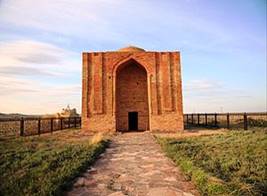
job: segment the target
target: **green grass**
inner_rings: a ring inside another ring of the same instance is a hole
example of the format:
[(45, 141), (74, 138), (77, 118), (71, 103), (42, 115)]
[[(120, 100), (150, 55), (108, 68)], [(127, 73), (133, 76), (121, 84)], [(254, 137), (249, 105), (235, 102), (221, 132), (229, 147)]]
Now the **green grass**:
[(194, 182), (200, 191), (202, 195), (266, 195), (267, 193), (267, 139), (267, 133), (264, 131), (258, 131), (254, 132), (250, 131), (232, 131), (221, 135), (205, 136), (175, 139), (173, 138), (157, 138), (167, 155), (180, 167), (190, 180)]
[(99, 154), (103, 152), (108, 142), (103, 140), (95, 144), (90, 143), (90, 136), (83, 136), (79, 135), (79, 130), (71, 130), (49, 135), (26, 137), (0, 140), (0, 195), (58, 195), (62, 194), (62, 191), (69, 187), (73, 179), (79, 175), (83, 171), (91, 164), (95, 161)]

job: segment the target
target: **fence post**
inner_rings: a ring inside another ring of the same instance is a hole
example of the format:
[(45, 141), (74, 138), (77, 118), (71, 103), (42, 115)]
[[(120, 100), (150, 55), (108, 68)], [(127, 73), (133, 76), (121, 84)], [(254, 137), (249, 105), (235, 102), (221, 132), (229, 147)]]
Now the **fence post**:
[(63, 120), (64, 119), (60, 118), (60, 130), (64, 129), (63, 128)]
[(71, 124), (70, 121), (71, 118), (69, 116), (68, 121), (68, 127), (69, 129)]
[(215, 120), (214, 118), (215, 121), (214, 124), (216, 128), (217, 124), (217, 113), (215, 113), (214, 116)]
[(199, 127), (200, 124), (200, 114), (198, 112), (197, 117), (197, 123)]
[(186, 120), (187, 126), (189, 123), (189, 116), (190, 115), (186, 114), (186, 118), (187, 116)]
[(38, 133), (39, 137), (41, 133), (41, 120), (42, 119), (38, 118)]
[(76, 117), (74, 117), (74, 127), (77, 128), (76, 121)]
[(21, 117), (20, 124), (20, 136), (24, 136), (24, 119), (25, 118)]
[(244, 130), (248, 130), (248, 124), (247, 119), (247, 115), (248, 114), (244, 113)]
[(53, 131), (53, 118), (51, 118), (51, 123), (50, 121), (51, 125), (51, 134)]
[(227, 129), (230, 129), (230, 115), (231, 114), (227, 113)]
[(191, 120), (193, 126), (194, 124), (194, 117), (192, 112), (191, 116)]
[(208, 125), (207, 120), (207, 113), (205, 113), (205, 126), (207, 126)]

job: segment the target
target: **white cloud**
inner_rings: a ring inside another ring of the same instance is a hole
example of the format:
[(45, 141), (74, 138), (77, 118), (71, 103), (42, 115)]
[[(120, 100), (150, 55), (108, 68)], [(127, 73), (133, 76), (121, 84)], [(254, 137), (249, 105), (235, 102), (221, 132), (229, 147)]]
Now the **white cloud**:
[[(232, 41), (232, 34), (227, 32), (225, 28), (214, 22), (200, 18), (195, 12), (189, 9), (185, 2), (174, 3), (175, 8), (165, 6), (169, 4), (158, 1), (139, 1), (117, 0), (77, 0), (73, 1), (69, 0), (62, 0), (58, 1), (50, 0), (39, 0), (37, 5), (35, 0), (15, 0), (13, 1), (3, 1), (0, 10), (0, 22), (7, 25), (13, 25), (22, 28), (31, 28), (43, 32), (56, 33), (60, 35), (75, 37), (88, 41), (89, 45), (91, 40), (101, 40), (101, 44), (107, 41), (112, 41), (118, 44), (130, 44), (129, 40), (143, 44), (142, 40), (148, 37), (154, 37), (150, 41), (149, 47), (154, 46), (159, 47), (162, 41), (171, 35), (174, 36), (183, 32), (187, 32), (193, 30), (201, 33), (206, 34), (215, 39), (211, 39), (207, 44), (213, 46), (219, 42), (226, 41)], [(188, 35), (187, 39), (195, 40), (197, 46), (203, 48), (208, 46)], [(185, 36), (181, 39), (185, 41)], [(182, 45), (182, 41), (178, 42)], [(211, 26), (214, 28), (207, 28)]]
[(259, 96), (247, 91), (243, 89), (238, 89), (234, 87), (230, 87), (220, 81), (203, 79), (197, 79), (199, 80), (194, 80), (184, 83), (184, 94), (183, 96), (184, 112), (189, 113), (194, 112), (212, 112), (210, 113), (219, 112), (265, 112), (267, 106), (265, 101), (264, 103), (264, 97), (259, 98)]
[(69, 104), (73, 107), (75, 107), (80, 111), (81, 84), (72, 84), (68, 85), (62, 84), (52, 84), (37, 83), (31, 80), (25, 79), (19, 79), (2, 76), (0, 76), (0, 103), (2, 103), (0, 106), (0, 112), (13, 113), (17, 113), (17, 112), (29, 114), (52, 113), (59, 111), (63, 107)]
[(222, 85), (217, 81), (208, 80), (202, 79), (198, 79), (200, 80), (195, 80), (189, 81), (189, 82), (185, 84), (184, 89), (186, 91), (201, 91), (205, 90), (203, 91), (209, 90), (207, 91), (213, 90), (217, 90), (222, 88)]
[(58, 1), (50, 0), (39, 0), (36, 6), (36, 1), (32, 0), (17, 0), (13, 1), (2, 1), (0, 9), (0, 22), (6, 25), (13, 25), (20, 28), (29, 28), (37, 30), (41, 30), (42, 33), (46, 32), (57, 33), (61, 35), (72, 36), (85, 39), (93, 36), (93, 39), (100, 38), (103, 40), (108, 39), (116, 39), (120, 37), (113, 28), (105, 13), (109, 13), (118, 8), (123, 0), (77, 0), (73, 1), (69, 0), (62, 0)]
[(24, 70), (29, 70), (28, 75), (31, 72), (38, 74), (50, 75), (59, 75), (66, 74), (72, 72), (77, 72), (81, 70), (80, 61), (77, 57), (80, 57), (80, 54), (75, 53), (58, 47), (54, 45), (42, 42), (30, 40), (18, 40), (12, 41), (0, 42), (0, 57), (1, 61), (0, 68), (0, 74), (27, 74)]
[(56, 112), (60, 108), (68, 104), (70, 104), (80, 110), (81, 82), (80, 83), (81, 64), (80, 55), (58, 47), (54, 45), (36, 41), (28, 40), (18, 40), (20, 41), (0, 42), (0, 57), (1, 61), (0, 68), (0, 112), (43, 113), (47, 113)]

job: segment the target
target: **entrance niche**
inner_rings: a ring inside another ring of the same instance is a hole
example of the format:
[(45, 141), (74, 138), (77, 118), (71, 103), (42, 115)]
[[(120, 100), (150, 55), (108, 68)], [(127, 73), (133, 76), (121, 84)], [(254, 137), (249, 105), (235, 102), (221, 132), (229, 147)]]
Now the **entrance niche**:
[(119, 66), (116, 72), (116, 126), (117, 130), (121, 131), (134, 130), (148, 130), (149, 128), (148, 98), (147, 73), (144, 67), (134, 60), (131, 59), (125, 63)]

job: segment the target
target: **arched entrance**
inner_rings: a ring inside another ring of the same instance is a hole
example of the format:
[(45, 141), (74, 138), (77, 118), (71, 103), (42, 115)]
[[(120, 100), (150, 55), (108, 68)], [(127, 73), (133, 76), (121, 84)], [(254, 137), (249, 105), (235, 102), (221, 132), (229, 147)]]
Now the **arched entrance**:
[(118, 67), (116, 71), (116, 126), (117, 130), (121, 131), (132, 130), (149, 130), (149, 118), (148, 97), (147, 72), (144, 67), (134, 60), (130, 60)]

